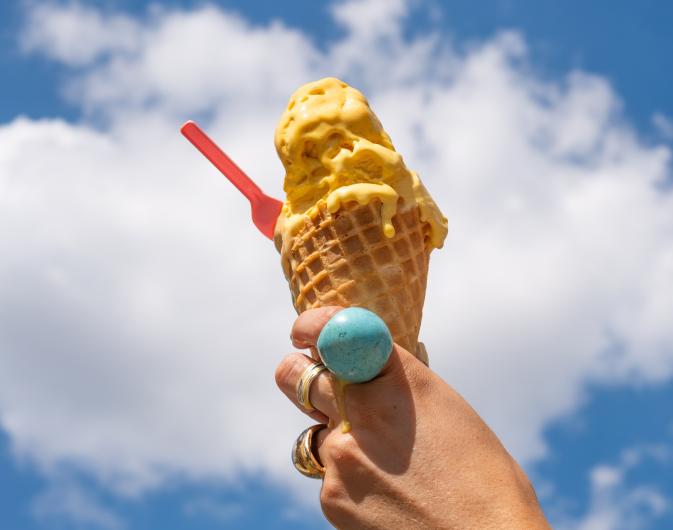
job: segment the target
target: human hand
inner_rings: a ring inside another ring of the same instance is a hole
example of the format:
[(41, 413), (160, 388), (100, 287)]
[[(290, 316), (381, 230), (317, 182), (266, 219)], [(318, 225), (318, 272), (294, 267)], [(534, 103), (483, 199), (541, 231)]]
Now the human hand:
[[(344, 404), (353, 430), (344, 434), (339, 427), (342, 418), (335, 401), (335, 390), (330, 372), (324, 371), (312, 382), (308, 399), (317, 409), (307, 414), (316, 420), (330, 425), (317, 433), (317, 455), (325, 468), (320, 498), (323, 513), (334, 526), (345, 529), (416, 529), (427, 528), (452, 530), (489, 529), (507, 530), (550, 529), (528, 478), (485, 423), (461, 396), (409, 352), (395, 344), (389, 361), (377, 378), (367, 383), (347, 386)], [(311, 348), (314, 359), (318, 359), (315, 347), (321, 329), (340, 308), (329, 307), (306, 311), (299, 316), (292, 329), (292, 343), (299, 349)], [(276, 370), (276, 380), (279, 387), (294, 404), (306, 412), (297, 401), (296, 387), (301, 374), (315, 361), (300, 352), (285, 357)]]

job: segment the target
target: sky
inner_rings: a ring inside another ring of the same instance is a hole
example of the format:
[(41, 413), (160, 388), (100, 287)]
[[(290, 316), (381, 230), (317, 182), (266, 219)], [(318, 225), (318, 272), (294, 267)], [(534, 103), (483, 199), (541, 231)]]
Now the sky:
[(673, 525), (673, 211), (671, 151), (673, 144), (672, 8), (665, 2), (568, 2), (352, 0), (329, 2), (60, 2), (31, 0), (0, 5), (0, 372), (0, 523), (3, 529), (326, 528), (318, 504), (318, 484), (299, 475), (290, 465), (289, 447), (308, 421), (274, 388), (274, 367), (291, 348), (287, 337), (294, 315), (275, 249), (251, 226), (247, 204), (177, 132), (183, 121), (196, 118), (219, 144), (272, 195), (281, 197), (283, 172), (273, 148), (273, 129), (291, 93), (302, 83), (332, 74), (363, 90), (407, 164), (418, 173), (448, 218), (450, 230), (444, 249), (433, 251), (421, 338), (428, 348), (432, 367), (470, 401), (527, 470), (554, 528), (588, 530), (670, 529)]

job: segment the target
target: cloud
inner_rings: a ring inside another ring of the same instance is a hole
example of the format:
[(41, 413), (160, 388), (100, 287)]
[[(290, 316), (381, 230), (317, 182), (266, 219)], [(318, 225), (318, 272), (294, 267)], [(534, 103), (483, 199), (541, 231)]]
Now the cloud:
[(114, 14), (104, 14), (95, 9), (76, 3), (61, 5), (53, 3), (37, 3), (29, 9), (25, 28), (21, 36), (21, 48), (27, 52), (39, 52), (50, 58), (71, 66), (86, 66), (104, 54), (119, 54), (132, 53), (140, 47), (141, 29), (140, 24), (129, 16)]
[(103, 530), (122, 530), (125, 526), (123, 520), (116, 514), (104, 506), (95, 498), (74, 483), (58, 483), (35, 498), (32, 504), (32, 510), (37, 519), (45, 522), (57, 520), (64, 518), (69, 521), (73, 521), (88, 528), (95, 528)]
[[(287, 447), (268, 446), (264, 433), (250, 427), (252, 413), (261, 424), (290, 440), (302, 423), (290, 414), (278, 416), (273, 404), (280, 405), (272, 380), (275, 362), (282, 354), (292, 316), (282, 282), (263, 282), (277, 273), (275, 250), (249, 226), (249, 210), (179, 136), (174, 123), (143, 123), (143, 132), (150, 140), (117, 139), (84, 127), (63, 123), (17, 120), (1, 130), (4, 185), (2, 245), (12, 251), (1, 267), (1, 381), (2, 424), (15, 438), (18, 452), (28, 454), (47, 470), (64, 458), (94, 469), (115, 489), (129, 494), (155, 484), (170, 471), (231, 476), (239, 469), (262, 467), (278, 475), (287, 464)], [(260, 338), (259, 325), (277, 324)], [(29, 152), (42, 154), (30, 159)]]
[(380, 0), (354, 1), (350, 0), (331, 4), (331, 12), (335, 22), (341, 25), (349, 32), (351, 37), (356, 36), (360, 38), (372, 39), (399, 35), (401, 28), (401, 22), (410, 10), (410, 2), (403, 0)]
[(673, 121), (661, 113), (655, 113), (652, 117), (652, 122), (656, 129), (657, 129), (664, 139), (669, 140), (673, 140)]
[[(416, 168), (450, 220), (450, 233), (444, 249), (433, 254), (422, 336), (429, 349), (432, 367), (473, 402), (517, 457), (529, 463), (545, 454), (543, 431), (548, 422), (577, 409), (586, 383), (645, 384), (670, 378), (673, 365), (673, 197), (660, 186), (671, 177), (669, 148), (643, 143), (621, 113), (621, 102), (605, 79), (579, 70), (554, 81), (539, 77), (529, 63), (525, 40), (517, 33), (502, 33), (459, 53), (439, 32), (412, 38), (403, 36), (407, 3), (386, 3), (372, 36), (363, 30), (352, 0), (332, 8), (347, 33), (321, 51), (306, 35), (279, 22), (261, 26), (212, 5), (188, 10), (159, 10), (139, 18), (76, 7), (32, 6), (25, 31), (29, 48), (67, 66), (68, 94), (84, 109), (81, 122), (16, 119), (0, 126), (0, 244), (6, 257), (0, 263), (0, 417), (17, 453), (49, 474), (66, 462), (86, 471), (120, 495), (136, 495), (173, 477), (234, 481), (239, 473), (251, 473), (315, 499), (316, 485), (294, 473), (288, 461), (288, 447), (307, 421), (287, 404), (272, 384), (275, 365), (289, 349), (287, 334), (294, 315), (275, 250), (253, 229), (245, 202), (177, 132), (181, 120), (202, 115), (212, 136), (272, 195), (281, 195), (282, 169), (272, 147), (272, 131), (291, 92), (302, 82), (330, 73), (366, 89), (373, 106), (411, 168)], [(106, 29), (87, 38), (92, 50), (79, 55), (62, 35), (81, 35), (90, 19)], [(129, 48), (110, 40), (108, 29), (122, 22), (135, 35)], [(369, 18), (381, 6), (372, 0), (361, 5)]]
[(189, 500), (183, 507), (183, 512), (192, 517), (199, 516), (204, 516), (222, 523), (227, 523), (240, 516), (243, 511), (243, 505), (230, 502), (222, 502), (206, 497), (200, 497)]
[[(277, 21), (263, 27), (255, 26), (237, 14), (208, 5), (189, 11), (155, 9), (148, 12), (143, 20), (135, 20), (123, 15), (105, 14), (93, 9), (73, 6), (65, 9), (50, 5), (37, 7), (28, 19), (24, 40), (26, 49), (36, 51), (71, 66), (98, 60), (87, 69), (74, 70), (64, 89), (68, 98), (91, 113), (114, 116), (131, 111), (144, 112), (149, 107), (159, 108), (162, 113), (231, 112), (239, 108), (237, 114), (251, 115), (251, 107), (277, 109), (294, 89), (297, 79), (309, 80), (317, 67), (319, 55), (305, 36)], [(129, 29), (125, 32), (117, 29), (121, 25)]]
[(416, 35), (411, 39), (406, 38), (403, 31), (406, 27), (405, 20), (413, 12), (417, 2), (401, 0), (350, 0), (331, 4), (331, 12), (335, 22), (346, 31), (346, 38), (330, 44), (322, 63), (330, 66), (326, 71), (332, 75), (336, 72), (358, 84), (360, 88), (370, 94), (384, 91), (393, 86), (417, 84), (420, 79), (448, 77), (453, 70), (456, 57), (451, 51), (449, 43), (444, 41), (434, 32)]
[(630, 476), (644, 461), (653, 460), (659, 465), (671, 465), (671, 452), (668, 446), (644, 445), (626, 449), (616, 465), (597, 465), (589, 473), (591, 488), (588, 511), (580, 519), (560, 522), (558, 526), (560, 530), (568, 529), (587, 530), (636, 530), (651, 527), (652, 523), (670, 510), (671, 503), (656, 486), (635, 482)]

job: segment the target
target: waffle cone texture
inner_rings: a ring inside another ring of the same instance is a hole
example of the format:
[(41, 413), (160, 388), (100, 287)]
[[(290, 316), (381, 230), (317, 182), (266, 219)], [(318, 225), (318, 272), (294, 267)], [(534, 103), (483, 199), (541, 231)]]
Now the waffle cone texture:
[(285, 275), (288, 280), (294, 306), (298, 313), (313, 308), (335, 305), (346, 307), (362, 307), (373, 311), (385, 321), (396, 343), (413, 353), (427, 364), (427, 354), (418, 339), (426, 288), (429, 259), (428, 226), (420, 220), (418, 206), (407, 207), (400, 198), (396, 215), (391, 219), (396, 233), (390, 239), (383, 234), (381, 216), (381, 201), (376, 198), (364, 206), (354, 201), (345, 203), (335, 213), (330, 213), (322, 200), (290, 243), (282, 245), (281, 259)]

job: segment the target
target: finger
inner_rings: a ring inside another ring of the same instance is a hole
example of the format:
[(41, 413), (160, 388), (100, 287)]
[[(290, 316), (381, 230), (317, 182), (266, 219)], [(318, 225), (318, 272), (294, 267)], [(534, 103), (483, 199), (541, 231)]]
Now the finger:
[[(298, 402), (296, 393), (299, 380), (306, 369), (316, 362), (302, 353), (296, 352), (286, 357), (277, 367), (275, 376), (277, 385), (286, 396), (303, 412), (308, 413), (304, 407)], [(323, 370), (313, 381), (309, 390), (309, 401), (319, 412), (336, 422), (340, 421), (340, 417), (336, 403), (331, 381), (331, 376), (327, 370)]]
[(330, 306), (313, 309), (310, 309), (300, 314), (298, 318), (296, 319), (291, 332), (292, 345), (297, 348), (303, 349), (314, 346), (317, 342), (319, 334), (327, 322), (339, 311), (344, 308), (336, 306)]
[(310, 412), (303, 409), (303, 412), (308, 416), (317, 422), (317, 423), (326, 424), (330, 421), (328, 417), (324, 414), (318, 410), (315, 410)]
[(414, 402), (427, 394), (432, 387), (433, 374), (430, 369), (405, 349), (395, 344), (387, 363), (378, 376), (365, 383), (348, 385), (345, 397), (345, 405), (349, 419), (354, 429), (359, 428), (370, 429), (382, 423), (387, 424), (393, 424), (406, 415), (413, 415)]
[(329, 434), (333, 431), (333, 427), (328, 426), (318, 431), (314, 436), (312, 446), (312, 450), (313, 454), (317, 457), (320, 463), (324, 467), (326, 467), (326, 453), (324, 447), (324, 443)]
[(409, 351), (395, 343), (387, 362), (377, 376), (377, 378), (393, 376), (408, 372), (408, 371), (418, 369), (422, 370), (429, 368), (425, 364)]

